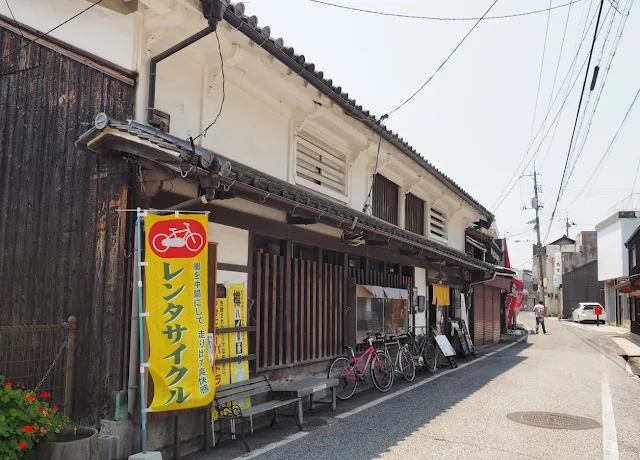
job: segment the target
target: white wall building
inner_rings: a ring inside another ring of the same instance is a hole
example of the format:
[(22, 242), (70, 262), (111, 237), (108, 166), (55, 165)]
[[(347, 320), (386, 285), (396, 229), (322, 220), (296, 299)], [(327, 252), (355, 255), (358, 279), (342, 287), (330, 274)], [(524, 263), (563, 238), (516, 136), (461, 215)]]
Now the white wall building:
[(598, 281), (605, 281), (605, 309), (607, 313), (607, 319), (609, 323), (630, 327), (630, 321), (628, 301), (628, 294), (618, 293), (613, 287), (621, 282), (621, 278), (628, 277), (629, 273), (628, 258), (628, 252), (625, 243), (640, 223), (640, 210), (620, 211), (616, 211), (596, 226), (598, 251)]

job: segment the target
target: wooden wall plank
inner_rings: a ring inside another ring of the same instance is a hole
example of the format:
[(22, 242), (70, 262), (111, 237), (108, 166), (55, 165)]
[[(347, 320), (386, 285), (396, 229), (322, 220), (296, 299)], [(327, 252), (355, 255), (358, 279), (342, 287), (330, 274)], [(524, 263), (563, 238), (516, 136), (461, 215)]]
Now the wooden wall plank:
[(285, 318), (284, 320), (285, 307), (284, 302), (285, 298), (284, 293), (284, 282), (285, 276), (284, 263), (284, 259), (281, 255), (278, 259), (278, 292), (277, 299), (278, 297), (277, 314), (277, 323), (278, 333), (277, 337), (278, 345), (278, 364), (280, 365), (285, 362), (284, 355), (284, 349), (285, 335), (290, 335), (290, 328), (286, 328), (286, 332), (284, 325)]
[(269, 365), (273, 367), (276, 363), (276, 354), (277, 332), (276, 328), (277, 320), (277, 287), (278, 275), (277, 277), (278, 269), (278, 257), (272, 254), (271, 259), (272, 268), (271, 275), (271, 294), (270, 317), (270, 352)]
[(257, 322), (256, 326), (255, 345), (256, 365), (258, 369), (264, 366), (266, 362), (262, 353), (265, 347), (263, 347), (262, 342), (264, 323), (262, 316), (264, 311), (263, 304), (263, 273), (262, 269), (263, 263), (263, 257), (259, 254), (255, 254), (256, 266), (255, 272), (256, 280), (256, 288), (255, 292), (256, 296), (256, 313), (255, 318)]

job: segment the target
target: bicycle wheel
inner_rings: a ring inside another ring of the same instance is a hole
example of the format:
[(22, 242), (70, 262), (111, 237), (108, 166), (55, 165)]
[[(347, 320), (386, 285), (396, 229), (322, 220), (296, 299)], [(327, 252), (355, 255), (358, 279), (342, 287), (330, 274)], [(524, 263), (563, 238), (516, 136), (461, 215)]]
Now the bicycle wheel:
[(398, 358), (403, 376), (406, 380), (410, 382), (414, 380), (416, 373), (416, 367), (413, 358), (412, 354), (407, 345), (404, 346), (399, 349), (399, 358)]
[(392, 387), (395, 372), (394, 365), (390, 357), (384, 351), (377, 351), (378, 359), (373, 358), (370, 367), (371, 378), (374, 385), (380, 392), (386, 392)]
[(355, 367), (351, 361), (343, 357), (339, 357), (331, 365), (328, 374), (328, 379), (337, 379), (339, 382), (336, 388), (336, 397), (341, 400), (348, 400), (355, 392), (357, 387), (358, 381), (355, 371)]
[(427, 343), (424, 350), (423, 355), (424, 362), (425, 368), (428, 372), (433, 373), (437, 370), (437, 353), (435, 348), (432, 343)]

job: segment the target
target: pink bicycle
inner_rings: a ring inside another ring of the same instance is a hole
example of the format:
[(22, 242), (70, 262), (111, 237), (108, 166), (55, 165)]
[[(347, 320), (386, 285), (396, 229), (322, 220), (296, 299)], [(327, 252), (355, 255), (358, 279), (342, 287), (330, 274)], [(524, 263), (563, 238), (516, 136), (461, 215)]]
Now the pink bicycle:
[(366, 380), (365, 375), (368, 367), (369, 368), (371, 380), (374, 386), (381, 392), (387, 392), (392, 387), (395, 372), (393, 363), (390, 357), (384, 351), (375, 349), (372, 343), (384, 340), (381, 335), (368, 336), (366, 340), (369, 345), (366, 351), (358, 356), (356, 356), (352, 347), (347, 347), (351, 354), (351, 359), (340, 357), (335, 360), (331, 365), (328, 374), (328, 379), (338, 379), (339, 383), (336, 389), (336, 398), (343, 400), (349, 399), (354, 394), (359, 383), (366, 384)]

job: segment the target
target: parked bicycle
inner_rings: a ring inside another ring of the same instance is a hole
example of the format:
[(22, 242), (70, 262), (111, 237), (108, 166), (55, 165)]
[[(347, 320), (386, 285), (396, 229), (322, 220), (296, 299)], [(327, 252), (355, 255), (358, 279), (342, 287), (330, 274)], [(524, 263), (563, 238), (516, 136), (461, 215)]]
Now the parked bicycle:
[(426, 330), (426, 326), (420, 327), (412, 327), (407, 335), (408, 341), (407, 345), (409, 350), (412, 354), (413, 360), (417, 368), (433, 373), (438, 369), (438, 360), (437, 349), (435, 343), (435, 336), (431, 328), (428, 333), (423, 333), (419, 335), (415, 334), (416, 329)]
[(361, 354), (356, 356), (352, 347), (345, 347), (350, 351), (351, 358), (341, 357), (337, 358), (331, 365), (328, 374), (328, 379), (338, 379), (339, 383), (336, 390), (336, 398), (343, 400), (349, 399), (355, 393), (356, 389), (359, 384), (366, 384), (366, 372), (368, 367), (370, 373), (370, 377), (373, 384), (380, 392), (386, 392), (392, 387), (394, 376), (394, 366), (392, 361), (388, 354), (381, 350), (376, 350), (373, 344), (382, 341), (383, 337), (380, 333), (373, 336), (367, 336), (366, 341), (369, 345), (367, 349)]
[(407, 344), (402, 344), (400, 340), (405, 340), (409, 337), (407, 333), (396, 335), (389, 335), (385, 337), (384, 346), (384, 351), (390, 358), (392, 355), (389, 350), (389, 345), (396, 346), (398, 347), (395, 361), (394, 370), (396, 374), (402, 374), (405, 379), (410, 382), (414, 380), (416, 372), (416, 366), (410, 348)]

